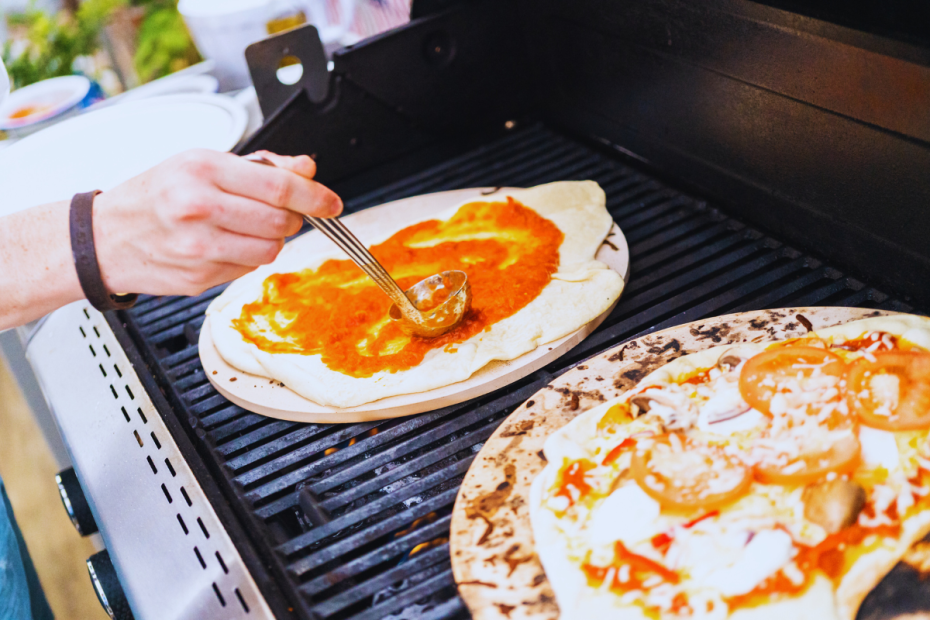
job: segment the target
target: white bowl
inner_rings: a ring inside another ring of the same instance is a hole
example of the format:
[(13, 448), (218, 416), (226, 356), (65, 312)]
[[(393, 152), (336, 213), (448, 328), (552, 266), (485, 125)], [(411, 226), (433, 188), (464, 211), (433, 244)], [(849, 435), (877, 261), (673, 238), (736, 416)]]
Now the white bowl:
[(25, 130), (34, 129), (50, 120), (55, 119), (73, 111), (87, 95), (91, 87), (91, 83), (86, 77), (74, 75), (48, 79), (13, 91), (0, 106), (0, 130), (21, 133)]
[(180, 0), (178, 8), (199, 51), (204, 58), (213, 60), (216, 64), (214, 73), (218, 79), (221, 92), (241, 89), (252, 85), (244, 50), (248, 45), (268, 37), (267, 22), (272, 16), (274, 0)]

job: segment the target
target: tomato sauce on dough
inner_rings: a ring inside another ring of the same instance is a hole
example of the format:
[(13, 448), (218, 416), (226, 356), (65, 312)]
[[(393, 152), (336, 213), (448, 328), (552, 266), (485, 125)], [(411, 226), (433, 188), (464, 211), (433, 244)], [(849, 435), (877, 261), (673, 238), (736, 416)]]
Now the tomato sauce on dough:
[(387, 315), (392, 301), (350, 260), (328, 260), (316, 269), (271, 275), (264, 281), (262, 299), (244, 306), (239, 318), (232, 322), (243, 338), (269, 353), (320, 355), (327, 368), (355, 377), (368, 377), (382, 371), (401, 371), (417, 366), (429, 351), (440, 347), (453, 352), (455, 346), (519, 311), (540, 294), (559, 267), (559, 249), (565, 236), (554, 223), (508, 196), (506, 202), (472, 202), (461, 207), (449, 221), (430, 220), (406, 227), (370, 250), (404, 290), (431, 275), (451, 269), (466, 272), (472, 292), (472, 307), (457, 328), (435, 339), (405, 336)]

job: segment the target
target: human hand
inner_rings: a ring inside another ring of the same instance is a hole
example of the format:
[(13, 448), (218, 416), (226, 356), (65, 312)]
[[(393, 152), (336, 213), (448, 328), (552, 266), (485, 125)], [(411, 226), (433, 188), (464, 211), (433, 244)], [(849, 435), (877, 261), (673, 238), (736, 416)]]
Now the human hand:
[(196, 295), (211, 287), (239, 277), (274, 260), (284, 243), (284, 238), (299, 231), (303, 214), (330, 218), (342, 212), (342, 201), (331, 190), (312, 180), (316, 171), (315, 163), (308, 156), (286, 157), (263, 151), (258, 153), (273, 162), (278, 168), (254, 164), (232, 154), (197, 150), (180, 154), (94, 199), (93, 221), (96, 252), (105, 286), (113, 293), (132, 293)]

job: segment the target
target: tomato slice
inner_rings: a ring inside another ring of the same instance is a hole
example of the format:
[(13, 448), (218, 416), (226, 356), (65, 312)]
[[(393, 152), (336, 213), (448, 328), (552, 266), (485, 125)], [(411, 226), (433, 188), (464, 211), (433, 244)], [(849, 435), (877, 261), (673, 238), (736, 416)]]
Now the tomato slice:
[(726, 455), (720, 448), (703, 444), (674, 435), (657, 439), (649, 449), (635, 452), (630, 469), (638, 485), (664, 508), (669, 510), (690, 512), (696, 509), (712, 509), (732, 502), (747, 492), (752, 480), (751, 472), (747, 467), (734, 458)]
[(772, 399), (778, 392), (786, 391), (788, 384), (795, 380), (810, 380), (816, 373), (841, 378), (845, 372), (845, 363), (838, 355), (827, 350), (810, 346), (787, 346), (768, 350), (749, 359), (744, 365), (740, 375), (739, 388), (743, 399), (751, 406), (764, 414), (771, 415), (770, 407)]
[(909, 351), (905, 352), (874, 352), (875, 362), (862, 357), (850, 366), (847, 376), (847, 399), (850, 410), (856, 412), (864, 425), (890, 431), (922, 429), (930, 427), (930, 353)]
[(854, 426), (834, 440), (830, 440), (829, 435), (825, 435), (826, 442), (812, 441), (810, 437), (795, 440), (801, 447), (800, 455), (792, 457), (785, 463), (783, 458), (766, 459), (754, 467), (755, 476), (761, 482), (769, 484), (792, 485), (805, 484), (821, 479), (829, 473), (850, 473), (858, 467), (860, 460), (860, 446)]

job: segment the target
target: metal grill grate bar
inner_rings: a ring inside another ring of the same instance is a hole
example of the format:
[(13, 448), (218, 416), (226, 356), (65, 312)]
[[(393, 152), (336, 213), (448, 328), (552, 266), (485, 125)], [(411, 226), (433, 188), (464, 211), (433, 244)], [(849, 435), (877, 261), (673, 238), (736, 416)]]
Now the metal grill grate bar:
[(455, 476), (463, 476), (471, 462), (471, 457), (459, 461), (450, 467), (435, 473), (376, 500), (353, 512), (346, 513), (339, 518), (299, 536), (279, 546), (277, 550), (285, 555), (290, 556), (303, 550), (311, 545), (339, 532), (347, 527), (365, 519), (376, 516), (406, 499), (429, 490), (434, 486), (446, 481)]
[(344, 564), (333, 573), (327, 573), (309, 581), (301, 586), (301, 591), (310, 596), (314, 596), (332, 588), (334, 584), (333, 576), (342, 579), (350, 579), (386, 562), (407, 556), (416, 546), (444, 536), (449, 532), (451, 516), (445, 516), (408, 534), (396, 538), (390, 542), (380, 546), (374, 550)]
[[(538, 389), (535, 384), (508, 393), (504, 397), (464, 415), (455, 418), (426, 432), (409, 437), (374, 456), (309, 485), (311, 491), (320, 494), (338, 485), (360, 477), (382, 466), (403, 458), (409, 458), (412, 453), (438, 441), (444, 441), (448, 437), (482, 421), (505, 409), (514, 408)], [(366, 439), (347, 449), (354, 450), (354, 455), (346, 452), (330, 455), (286, 475), (247, 494), (247, 498), (256, 504), (264, 498), (282, 491), (307, 479), (339, 462), (368, 451), (378, 445), (377, 439), (383, 443), (435, 419), (446, 416), (462, 408), (450, 408), (435, 418), (429, 414), (410, 419), (403, 426), (394, 428)], [(266, 506), (258, 511), (265, 519), (271, 515), (271, 509), (276, 510), (292, 504), (296, 500), (284, 498), (273, 506)], [(391, 433), (398, 428), (396, 435)]]
[[(315, 553), (302, 558), (291, 563), (288, 568), (293, 574), (299, 577), (342, 556), (350, 554), (355, 550), (404, 528), (409, 526), (418, 519), (422, 518), (429, 514), (450, 506), (457, 492), (457, 488), (452, 488), (444, 491), (429, 499), (408, 509), (392, 515), (377, 524), (381, 527), (376, 530), (372, 528), (354, 533), (340, 540), (341, 545), (322, 548)], [(408, 549), (412, 550), (415, 545), (411, 545)]]
[[(448, 590), (451, 596), (455, 596), (454, 583), (451, 567), (441, 573), (399, 594), (385, 603), (373, 607), (352, 617), (357, 620), (383, 620), (387, 614), (393, 613), (419, 600), (444, 589)], [(443, 617), (437, 615), (431, 617)]]

